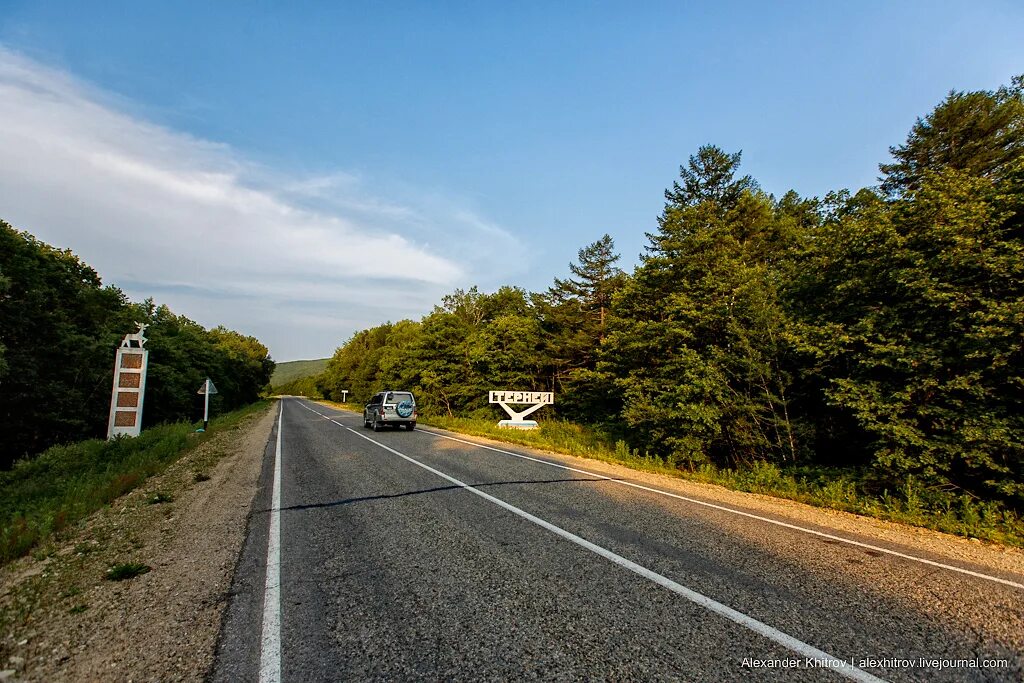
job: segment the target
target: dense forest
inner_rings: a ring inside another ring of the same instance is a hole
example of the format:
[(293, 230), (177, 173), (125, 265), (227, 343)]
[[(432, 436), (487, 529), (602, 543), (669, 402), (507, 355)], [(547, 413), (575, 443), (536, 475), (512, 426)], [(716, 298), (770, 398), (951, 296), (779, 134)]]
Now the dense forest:
[(606, 235), (581, 250), (567, 277), (534, 294), (509, 285), (491, 293), (456, 290), (419, 321), (403, 320), (359, 332), (338, 349), (324, 374), (301, 383), (337, 400), (344, 388), (359, 402), (385, 386), (415, 390), (424, 413), (495, 417), (485, 392), (496, 387), (555, 391), (557, 416), (610, 429), (633, 447), (683, 469), (710, 465), (737, 468), (770, 462), (781, 468), (826, 467), (856, 469), (876, 492), (915, 485), (973, 499), (996, 500), (1024, 510), (1024, 76), (995, 91), (952, 92), (931, 113), (915, 122), (905, 142), (893, 148), (876, 187), (804, 199), (792, 191), (775, 198), (741, 172), (741, 156), (709, 145), (698, 149), (665, 193), (665, 204), (634, 272), (622, 272), (612, 239)]
[(69, 251), (56, 249), (0, 220), (0, 430), (4, 434), (0, 456), (0, 470), (9, 467), (15, 460), (41, 452), (51, 445), (106, 436), (115, 350), (124, 334), (136, 331), (135, 321), (149, 323), (147, 348), (150, 352), (143, 420), (144, 428), (160, 423), (201, 418), (196, 391), (207, 376), (213, 378), (220, 392), (213, 397), (213, 410), (229, 410), (255, 401), (269, 381), (274, 365), (265, 346), (255, 339), (221, 327), (210, 330), (151, 301), (132, 303), (118, 288), (103, 285), (97, 273)]

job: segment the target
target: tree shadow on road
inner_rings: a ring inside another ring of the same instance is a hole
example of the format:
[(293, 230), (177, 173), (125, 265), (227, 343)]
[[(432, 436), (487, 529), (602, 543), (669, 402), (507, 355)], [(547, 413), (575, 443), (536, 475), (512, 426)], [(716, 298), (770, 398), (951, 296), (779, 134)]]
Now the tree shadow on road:
[[(461, 489), (465, 487), (457, 485), (449, 485), (426, 489), (389, 494), (351, 498), (326, 502), (295, 505), (282, 507), (280, 511), (293, 511), (333, 507), (357, 503), (398, 498)], [(470, 488), (480, 488), (500, 486), (531, 484), (580, 483), (619, 481), (619, 479), (605, 478), (598, 479), (592, 478), (565, 478), (563, 479), (541, 480), (528, 480), (493, 482), (469, 485)], [(264, 509), (259, 512), (266, 512), (270, 510)]]

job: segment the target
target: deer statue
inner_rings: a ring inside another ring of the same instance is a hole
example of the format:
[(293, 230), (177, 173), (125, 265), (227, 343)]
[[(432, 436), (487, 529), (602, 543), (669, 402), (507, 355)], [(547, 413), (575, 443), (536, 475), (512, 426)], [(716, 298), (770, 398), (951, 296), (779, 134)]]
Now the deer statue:
[(138, 329), (137, 333), (130, 333), (125, 335), (121, 343), (121, 347), (126, 348), (143, 348), (147, 340), (144, 334), (145, 329), (150, 325), (136, 322)]

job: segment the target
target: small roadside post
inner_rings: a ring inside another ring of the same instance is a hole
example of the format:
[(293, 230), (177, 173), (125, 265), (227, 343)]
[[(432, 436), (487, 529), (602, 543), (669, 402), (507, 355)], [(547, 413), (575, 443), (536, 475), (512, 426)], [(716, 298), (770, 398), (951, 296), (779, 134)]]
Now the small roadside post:
[(205, 432), (208, 426), (209, 418), (209, 405), (210, 395), (218, 393), (217, 389), (210, 378), (208, 376), (205, 381), (198, 390), (197, 393), (204, 396), (204, 414), (203, 427), (197, 430), (197, 432)]
[(347, 403), (347, 395), (349, 392), (349, 390), (342, 390), (341, 392), (343, 396), (342, 397), (342, 403)]

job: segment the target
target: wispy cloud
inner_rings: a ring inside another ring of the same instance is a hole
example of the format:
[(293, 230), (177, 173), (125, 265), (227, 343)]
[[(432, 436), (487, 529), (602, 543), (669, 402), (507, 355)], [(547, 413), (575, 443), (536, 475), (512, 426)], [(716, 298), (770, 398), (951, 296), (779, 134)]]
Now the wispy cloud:
[(151, 295), (205, 324), (222, 323), (262, 337), (280, 359), (327, 353), (359, 327), (423, 312), (446, 290), (471, 283), (479, 273), (499, 271), (515, 241), (500, 228), (478, 218), (471, 209), (429, 192), (403, 192), (399, 198), (373, 191), (361, 175), (343, 170), (314, 177), (291, 177), (249, 162), (230, 147), (171, 130), (127, 113), (116, 98), (57, 70), (0, 47), (0, 217), (58, 246), (72, 248), (105, 277), (137, 298)]

